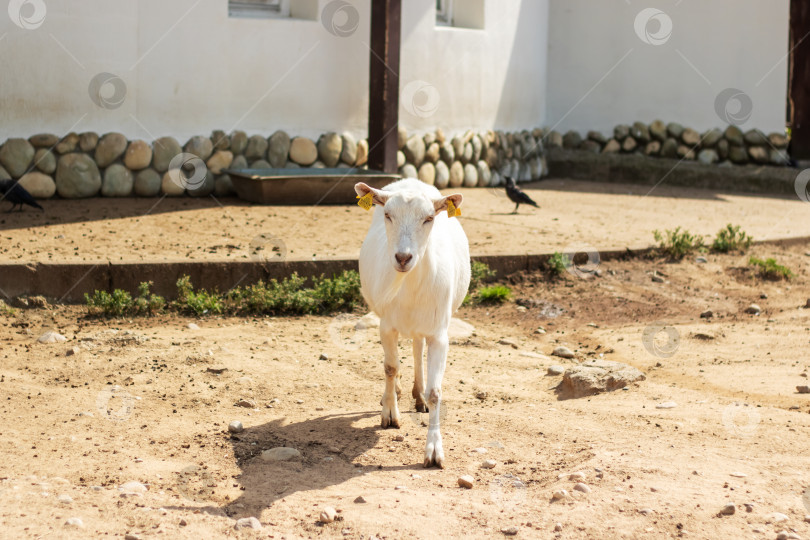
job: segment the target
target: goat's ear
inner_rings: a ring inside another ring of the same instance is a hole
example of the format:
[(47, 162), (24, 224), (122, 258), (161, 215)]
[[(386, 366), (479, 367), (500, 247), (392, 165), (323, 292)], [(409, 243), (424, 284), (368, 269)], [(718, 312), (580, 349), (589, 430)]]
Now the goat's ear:
[(453, 194), (442, 198), (434, 200), (434, 207), (436, 215), (437, 215), (443, 211), (447, 211), (450, 206), (449, 202), (452, 203), (454, 211), (452, 217), (461, 214), (458, 211), (462, 203), (463, 198), (461, 194)]
[(384, 206), (388, 199), (390, 194), (377, 189), (373, 188), (362, 182), (358, 182), (355, 186), (355, 190), (358, 196), (362, 198), (370, 193), (372, 194), (372, 199), (373, 203), (382, 206)]

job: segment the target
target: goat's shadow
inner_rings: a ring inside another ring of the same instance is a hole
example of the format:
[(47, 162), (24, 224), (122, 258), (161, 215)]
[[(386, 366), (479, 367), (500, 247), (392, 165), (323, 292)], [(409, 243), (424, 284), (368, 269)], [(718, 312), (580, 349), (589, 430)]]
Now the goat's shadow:
[[(360, 427), (355, 424), (367, 418), (379, 418), (379, 411), (328, 415), (285, 425), (283, 417), (255, 427), (247, 428), (241, 433), (231, 435), (230, 440), (240, 473), (232, 480), (243, 491), (239, 497), (220, 506), (214, 502), (220, 499), (216, 494), (216, 479), (205, 470), (192, 466), (179, 473), (178, 491), (188, 503), (178, 508), (194, 507), (203, 511), (235, 517), (258, 516), (274, 502), (297, 492), (323, 489), (349, 480), (380, 466), (372, 464), (361, 467), (356, 466), (356, 459), (377, 444), (384, 431), (377, 422)], [(277, 447), (293, 447), (302, 455), (289, 461), (266, 461), (261, 457), (262, 451)], [(412, 464), (393, 467), (418, 470), (423, 465), (415, 459)], [(200, 508), (200, 503), (209, 505)]]

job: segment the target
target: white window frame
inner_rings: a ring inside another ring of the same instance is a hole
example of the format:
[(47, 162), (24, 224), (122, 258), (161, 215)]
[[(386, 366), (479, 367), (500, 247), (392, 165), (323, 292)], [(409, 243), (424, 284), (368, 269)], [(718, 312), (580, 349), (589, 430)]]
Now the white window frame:
[(453, 27), (453, 0), (436, 0), (436, 25), (440, 26)]
[(228, 17), (264, 19), (275, 18), (290, 18), (290, 0), (263, 0), (260, 2), (251, 2), (239, 0), (228, 0)]

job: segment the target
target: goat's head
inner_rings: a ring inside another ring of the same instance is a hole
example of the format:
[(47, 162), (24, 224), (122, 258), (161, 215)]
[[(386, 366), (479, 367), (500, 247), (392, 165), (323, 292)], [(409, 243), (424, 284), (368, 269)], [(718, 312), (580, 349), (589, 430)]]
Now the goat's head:
[(373, 188), (361, 182), (355, 185), (355, 191), (361, 197), (371, 194), (373, 203), (381, 207), (384, 217), (388, 253), (384, 254), (398, 272), (407, 272), (413, 269), (423, 257), (433, 225), (435, 216), (448, 209), (448, 202), (459, 208), (462, 202), (462, 194), (455, 194), (433, 199), (427, 194), (415, 191), (397, 191), (389, 192)]

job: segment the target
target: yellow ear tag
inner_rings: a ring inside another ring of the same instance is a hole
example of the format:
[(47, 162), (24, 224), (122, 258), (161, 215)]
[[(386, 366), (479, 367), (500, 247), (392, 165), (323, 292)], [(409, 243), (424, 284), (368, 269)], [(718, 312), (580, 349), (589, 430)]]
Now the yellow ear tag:
[(460, 208), (456, 208), (452, 201), (453, 200), (447, 200), (448, 204), (447, 213), (448, 217), (452, 218), (453, 217), (457, 217), (461, 215), (461, 211)]
[(358, 202), (357, 204), (362, 208), (367, 211), (371, 209), (373, 205), (372, 197), (373, 198), (372, 192), (369, 192), (363, 196), (357, 196)]

